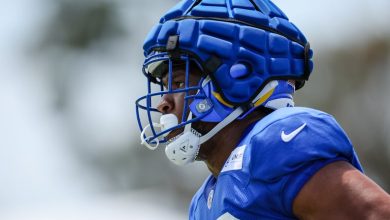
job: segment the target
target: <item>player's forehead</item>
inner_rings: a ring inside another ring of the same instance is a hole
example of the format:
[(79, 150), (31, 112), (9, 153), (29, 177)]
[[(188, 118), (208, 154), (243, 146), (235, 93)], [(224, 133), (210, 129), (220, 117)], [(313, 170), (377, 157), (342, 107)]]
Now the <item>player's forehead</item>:
[[(172, 70), (172, 76), (174, 77), (185, 76), (187, 73), (188, 71), (188, 74), (191, 74), (191, 72), (189, 68), (188, 67), (187, 62), (186, 62), (182, 60), (174, 60), (170, 63), (172, 63), (171, 72)], [(169, 69), (168, 67), (168, 72), (167, 70), (164, 74), (164, 77), (168, 77)]]

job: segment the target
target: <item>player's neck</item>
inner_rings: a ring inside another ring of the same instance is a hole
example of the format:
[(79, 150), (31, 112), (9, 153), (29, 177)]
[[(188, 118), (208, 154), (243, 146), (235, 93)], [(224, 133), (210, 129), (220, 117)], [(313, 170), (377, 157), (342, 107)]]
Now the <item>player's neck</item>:
[(206, 164), (208, 168), (215, 178), (217, 178), (223, 166), (233, 150), (234, 150), (241, 139), (244, 132), (251, 124), (259, 120), (264, 117), (266, 113), (253, 112), (253, 114), (251, 114), (244, 119), (239, 121), (235, 121), (230, 124), (223, 129), (216, 135), (207, 142), (201, 146), (200, 157)]

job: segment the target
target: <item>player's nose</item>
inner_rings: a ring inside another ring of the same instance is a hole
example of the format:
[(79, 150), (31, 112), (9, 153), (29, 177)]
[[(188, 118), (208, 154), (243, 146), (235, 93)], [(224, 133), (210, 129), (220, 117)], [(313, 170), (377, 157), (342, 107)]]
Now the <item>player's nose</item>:
[(160, 102), (157, 107), (157, 110), (163, 114), (167, 114), (172, 112), (174, 108), (174, 103), (173, 98), (171, 94), (167, 94), (163, 95)]

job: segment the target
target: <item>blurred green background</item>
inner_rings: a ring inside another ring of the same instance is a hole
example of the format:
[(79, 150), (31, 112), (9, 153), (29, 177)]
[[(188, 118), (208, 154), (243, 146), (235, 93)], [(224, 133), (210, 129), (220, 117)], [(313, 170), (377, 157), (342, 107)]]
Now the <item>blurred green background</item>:
[[(170, 0), (153, 1), (149, 0), (110, 1), (106, 0), (15, 0), (2, 3), (0, 10), (0, 170), (0, 220), (47, 219), (108, 219), (186, 219), (188, 205), (193, 194), (208, 174), (207, 168), (200, 162), (184, 168), (176, 167), (166, 159), (162, 149), (152, 152), (139, 145), (139, 129), (136, 124), (134, 100), (146, 92), (146, 83), (140, 70), (143, 60), (142, 42), (150, 28), (158, 21), (160, 16), (178, 1)], [(296, 105), (317, 108), (333, 114), (345, 130), (354, 144), (367, 175), (389, 192), (390, 188), (390, 51), (390, 2), (386, 0), (337, 1), (331, 0), (324, 2), (304, 0), (289, 1), (275, 0), (288, 16), (307, 36), (315, 53), (315, 69), (306, 87), (296, 93)]]

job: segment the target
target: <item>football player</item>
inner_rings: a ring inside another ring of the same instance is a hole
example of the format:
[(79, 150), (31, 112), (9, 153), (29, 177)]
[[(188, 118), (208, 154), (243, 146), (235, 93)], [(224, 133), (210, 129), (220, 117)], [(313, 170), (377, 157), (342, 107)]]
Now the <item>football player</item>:
[(313, 70), (312, 53), (309, 43), (299, 29), (289, 21), (285, 14), (269, 0), (183, 0), (164, 15), (147, 37), (143, 46), (145, 58), (143, 72), (148, 81), (148, 93), (136, 101), (138, 122), (140, 127), (142, 144), (153, 150), (161, 144), (166, 144), (165, 152), (170, 161), (178, 165), (184, 165), (197, 160), (206, 162), (211, 174), (192, 199), (190, 210), (190, 219), (348, 219), (390, 219), (390, 196), (365, 175), (350, 141), (343, 130), (331, 115), (317, 110), (294, 106), (293, 95), (296, 89), (301, 89)]

